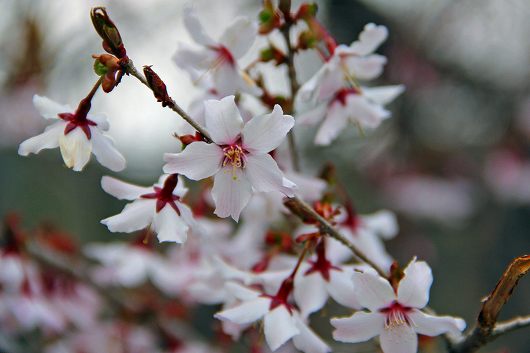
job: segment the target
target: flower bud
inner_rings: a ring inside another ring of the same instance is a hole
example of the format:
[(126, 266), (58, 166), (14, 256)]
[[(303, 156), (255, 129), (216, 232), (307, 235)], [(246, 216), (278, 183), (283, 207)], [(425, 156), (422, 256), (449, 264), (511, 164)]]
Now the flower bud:
[(113, 54), (119, 58), (122, 58), (126, 56), (126, 51), (122, 41), (121, 36), (117, 28), (108, 15), (104, 7), (96, 7), (91, 9), (91, 19), (95, 29), (100, 36), (103, 40), (103, 48), (109, 53)]
[(318, 7), (316, 3), (305, 3), (301, 5), (296, 14), (295, 17), (296, 20), (307, 20), (312, 17), (316, 16), (317, 11)]
[(146, 77), (147, 82), (152, 91), (153, 91), (154, 95), (158, 102), (161, 102), (163, 107), (170, 106), (170, 107), (174, 105), (173, 101), (169, 95), (168, 95), (166, 86), (164, 82), (160, 78), (151, 68), (151, 66), (144, 66), (144, 73)]
[(108, 93), (112, 91), (115, 86), (117, 86), (123, 74), (119, 59), (112, 55), (108, 54), (103, 54), (99, 55), (92, 55), (95, 60), (94, 65), (94, 71), (100, 76), (104, 76), (102, 83), (102, 88), (104, 92)]
[(260, 21), (259, 32), (260, 34), (264, 35), (269, 33), (276, 28), (279, 28), (281, 25), (281, 17), (280, 13), (274, 6), (270, 0), (265, 0), (262, 11), (259, 14), (259, 23)]

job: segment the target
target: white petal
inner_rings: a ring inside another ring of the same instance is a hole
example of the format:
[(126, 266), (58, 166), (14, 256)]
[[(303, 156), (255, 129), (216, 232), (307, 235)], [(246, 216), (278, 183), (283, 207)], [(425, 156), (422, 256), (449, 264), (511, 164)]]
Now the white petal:
[(299, 173), (291, 172), (286, 175), (297, 187), (296, 194), (306, 201), (311, 202), (315, 201), (320, 200), (324, 191), (327, 187), (327, 183), (323, 180), (319, 178)]
[(349, 95), (347, 98), (346, 109), (348, 110), (350, 119), (354, 122), (358, 123), (364, 128), (374, 129), (380, 125), (382, 121), (390, 116), (390, 112), (386, 110), (381, 106), (367, 100), (366, 97), (359, 95)]
[(63, 113), (72, 113), (73, 109), (70, 106), (57, 103), (46, 97), (37, 95), (33, 95), (33, 103), (36, 109), (37, 109), (41, 116), (47, 119), (58, 119), (58, 114)]
[(280, 191), (285, 193), (289, 196), (293, 195), (292, 189), (284, 186), (284, 180), (283, 175), (274, 159), (268, 154), (255, 155), (249, 154), (247, 156), (244, 172), (254, 189), (259, 192), (263, 192)]
[(357, 233), (353, 234), (350, 240), (355, 245), (367, 256), (372, 259), (375, 263), (387, 273), (388, 272), (393, 261), (393, 258), (388, 254), (380, 237), (377, 236), (373, 231), (366, 229), (361, 228), (357, 230)]
[(294, 125), (294, 117), (287, 115), (283, 115), (283, 111), (279, 105), (275, 105), (272, 113), (254, 117), (245, 125), (242, 132), (243, 146), (245, 149), (251, 152), (267, 153), (275, 149), (284, 141), (285, 137)]
[(91, 142), (81, 128), (76, 128), (65, 135), (61, 134), (59, 137), (59, 145), (62, 157), (65, 164), (68, 168), (72, 168), (75, 171), (81, 171), (88, 162), (92, 151), (92, 144)]
[(49, 126), (45, 129), (43, 133), (36, 136), (30, 138), (22, 142), (19, 147), (18, 152), (19, 155), (26, 156), (32, 153), (39, 153), (43, 149), (50, 149), (55, 148), (59, 146), (59, 137), (63, 135), (66, 122), (60, 121)]
[(346, 127), (348, 120), (348, 116), (349, 112), (347, 110), (343, 105), (339, 103), (335, 103), (330, 107), (326, 116), (315, 137), (315, 143), (318, 145), (329, 145), (340, 133)]
[(378, 104), (385, 105), (391, 102), (405, 90), (405, 85), (395, 85), (393, 86), (371, 87), (363, 87), (362, 91), (364, 95), (374, 102)]
[(293, 343), (295, 347), (302, 351), (306, 353), (323, 353), (330, 352), (331, 348), (317, 335), (299, 318), (296, 318), (296, 323), (299, 330), (301, 333), (293, 337)]
[(87, 114), (88, 119), (93, 121), (97, 124), (97, 128), (102, 131), (106, 131), (108, 130), (110, 126), (106, 115), (102, 113), (97, 113), (99, 114)]
[(402, 305), (418, 308), (422, 308), (427, 305), (429, 298), (429, 293), (433, 280), (432, 271), (426, 262), (422, 261), (415, 261), (415, 258), (404, 270), (405, 277), (399, 282), (398, 291), (398, 300)]
[(330, 279), (327, 283), (327, 289), (331, 297), (337, 302), (342, 305), (350, 308), (359, 309), (362, 307), (357, 300), (355, 294), (353, 284), (351, 280), (351, 268), (344, 267), (342, 271), (332, 270), (330, 272)]
[(300, 113), (296, 114), (296, 124), (301, 125), (315, 125), (325, 118), (328, 108), (328, 104), (324, 103), (325, 104), (320, 104), (315, 107), (308, 110), (303, 111)]
[(192, 7), (186, 6), (183, 12), (183, 16), (184, 24), (188, 32), (194, 41), (201, 45), (208, 46), (215, 46), (216, 42), (206, 33), (204, 28)]
[(224, 218), (230, 216), (237, 222), (242, 209), (248, 204), (252, 194), (251, 185), (245, 174), (243, 174), (239, 168), (233, 169), (230, 167), (223, 167), (215, 176), (214, 181), (214, 185), (212, 189), (212, 195), (216, 208), (214, 212), (219, 217)]
[(413, 312), (408, 314), (408, 315), (411, 320), (416, 333), (428, 336), (437, 336), (446, 333), (450, 333), (454, 335), (460, 335), (467, 325), (462, 319), (448, 316), (435, 316), (426, 314), (418, 310), (414, 310)]
[(369, 229), (379, 235), (384, 239), (390, 239), (396, 236), (399, 230), (397, 222), (396, 216), (393, 212), (386, 210), (382, 210), (377, 212), (370, 215), (362, 216), (362, 223)]
[(243, 127), (243, 121), (238, 108), (235, 102), (235, 97), (232, 95), (219, 100), (209, 100), (205, 101), (205, 113), (206, 127), (212, 138), (218, 145), (228, 145), (234, 143), (239, 136)]
[(227, 282), (225, 285), (226, 289), (236, 298), (243, 301), (249, 301), (257, 298), (260, 296), (260, 292), (250, 289), (235, 282)]
[(154, 215), (152, 227), (157, 234), (158, 240), (161, 242), (175, 242), (180, 244), (185, 242), (187, 238), (187, 234), (189, 227), (169, 204), (166, 204), (162, 210)]
[(228, 321), (239, 324), (246, 324), (254, 322), (258, 320), (262, 317), (269, 311), (270, 303), (270, 299), (262, 297), (260, 297), (253, 300), (245, 302), (233, 308), (228, 309), (215, 314), (216, 318), (224, 321)]
[(364, 342), (380, 334), (384, 329), (385, 315), (377, 312), (371, 313), (360, 311), (347, 318), (337, 318), (331, 319), (331, 325), (335, 327), (335, 331), (333, 333), (333, 338), (338, 341), (342, 342), (353, 343)]
[(220, 147), (213, 143), (209, 144), (205, 142), (200, 141), (189, 144), (182, 152), (174, 154), (166, 153), (164, 156), (164, 160), (168, 163), (163, 167), (164, 173), (176, 173), (184, 175), (189, 178), (195, 180), (203, 179), (211, 176), (217, 172), (220, 169), (223, 156), (223, 153)]
[[(226, 61), (216, 62), (216, 66), (211, 70), (212, 74), (214, 86), (219, 96), (223, 97), (236, 94), (239, 90), (240, 85), (241, 81), (241, 75), (237, 68), (237, 67)], [(240, 130), (236, 133), (239, 134)]]
[(371, 23), (366, 24), (363, 30), (359, 36), (359, 40), (356, 41), (351, 44), (350, 49), (351, 51), (360, 56), (364, 56), (372, 53), (385, 41), (388, 36), (388, 29), (384, 26)]
[(144, 194), (148, 194), (154, 192), (153, 188), (146, 187), (142, 187), (128, 183), (122, 181), (112, 177), (108, 176), (103, 176), (101, 180), (101, 186), (104, 191), (113, 196), (121, 200), (134, 200), (138, 198)]
[[(178, 47), (174, 55), (173, 54), (173, 59), (177, 66), (187, 71), (190, 71), (191, 76), (194, 76), (196, 70), (207, 70), (211, 69), (217, 57), (216, 51), (209, 49), (196, 49), (184, 43), (179, 43)], [(201, 103), (202, 106), (202, 100)]]
[(386, 63), (387, 59), (383, 56), (375, 54), (364, 57), (350, 57), (346, 59), (346, 66), (348, 67), (348, 71), (356, 78), (362, 80), (371, 80), (380, 76), (383, 71), (383, 67)]
[(418, 340), (417, 335), (413, 329), (406, 324), (394, 326), (383, 330), (380, 336), (381, 347), (384, 353), (416, 353), (418, 346)]
[(306, 267), (295, 277), (294, 296), (295, 300), (301, 312), (302, 317), (306, 318), (312, 313), (321, 309), (326, 303), (328, 298), (328, 294), (325, 281), (319, 272), (312, 273), (307, 275), (304, 274)]
[(101, 223), (105, 224), (111, 232), (131, 232), (142, 229), (150, 224), (154, 215), (155, 209), (155, 200), (144, 200), (140, 199), (126, 205), (122, 211), (122, 212), (114, 216), (102, 220)]
[(176, 203), (181, 215), (180, 216), (182, 220), (187, 225), (195, 232), (202, 234), (205, 232), (202, 226), (198, 223), (194, 217), (192, 210), (186, 204), (177, 201)]
[(234, 21), (224, 32), (218, 41), (229, 50), (235, 59), (241, 58), (251, 47), (257, 35), (257, 26), (254, 22), (242, 17), (237, 17)]
[(93, 152), (97, 159), (100, 164), (106, 167), (115, 172), (123, 170), (125, 168), (126, 164), (125, 158), (123, 156), (114, 146), (113, 141), (107, 136), (103, 134), (96, 128), (91, 128), (91, 139), (93, 148)]
[(292, 316), (284, 305), (280, 305), (265, 315), (264, 322), (264, 330), (265, 338), (270, 349), (274, 351), (277, 349), (294, 336), (300, 333)]
[(381, 277), (374, 271), (368, 270), (364, 272), (354, 272), (352, 278), (356, 297), (360, 304), (364, 307), (374, 312), (389, 305), (396, 299), (394, 292), (389, 282), (385, 279)]

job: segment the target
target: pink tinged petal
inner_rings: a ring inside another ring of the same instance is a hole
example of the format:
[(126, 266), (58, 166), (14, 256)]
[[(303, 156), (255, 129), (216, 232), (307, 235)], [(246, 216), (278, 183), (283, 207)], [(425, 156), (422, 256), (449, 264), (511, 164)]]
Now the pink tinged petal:
[(395, 85), (393, 86), (371, 87), (363, 87), (362, 91), (365, 96), (374, 102), (378, 104), (385, 105), (391, 102), (405, 90), (405, 85)]
[(244, 172), (254, 189), (259, 192), (263, 192), (280, 191), (292, 196), (293, 192), (290, 188), (284, 186), (284, 180), (283, 175), (274, 159), (268, 154), (256, 155), (248, 154), (247, 157)]
[(306, 353), (323, 353), (330, 352), (331, 348), (317, 335), (299, 318), (295, 318), (297, 327), (301, 333), (293, 337), (293, 343), (296, 348)]
[(104, 191), (113, 196), (121, 200), (134, 200), (145, 194), (152, 193), (153, 189), (149, 187), (142, 187), (128, 183), (122, 181), (112, 177), (108, 176), (103, 176), (101, 180), (101, 186)]
[(223, 167), (215, 176), (214, 181), (214, 185), (212, 189), (212, 195), (216, 208), (214, 212), (217, 216), (223, 218), (231, 216), (236, 222), (238, 221), (241, 211), (248, 203), (252, 195), (252, 187), (246, 175), (242, 173), (240, 169), (233, 169), (230, 167)]
[(310, 126), (315, 125), (325, 118), (328, 108), (328, 104), (320, 104), (313, 108), (302, 112), (296, 115), (296, 123), (299, 125), (305, 125)]
[(388, 36), (388, 29), (384, 26), (371, 23), (366, 24), (363, 30), (359, 36), (359, 40), (352, 43), (349, 49), (357, 55), (361, 56), (365, 56), (372, 53), (385, 41)]
[(239, 17), (234, 20), (234, 21), (223, 33), (220, 37), (219, 42), (229, 50), (235, 59), (241, 58), (250, 48), (254, 42), (257, 35), (257, 24), (247, 18)]
[(284, 305), (280, 305), (265, 315), (264, 322), (264, 330), (265, 338), (270, 349), (274, 351), (285, 343), (294, 336), (300, 333), (299, 329), (296, 326), (296, 321)]
[(155, 200), (137, 200), (126, 205), (120, 214), (107, 218), (101, 221), (102, 224), (106, 225), (111, 232), (127, 232), (127, 233), (142, 229), (150, 224), (154, 215), (155, 209)]
[(418, 348), (418, 340), (417, 335), (413, 328), (406, 324), (396, 325), (389, 328), (385, 329), (381, 332), (380, 339), (381, 347), (384, 353), (416, 353)]
[(312, 313), (321, 309), (326, 303), (328, 299), (328, 294), (325, 281), (319, 271), (311, 274), (305, 275), (305, 269), (301, 270), (295, 279), (294, 296), (295, 301), (301, 312), (302, 317), (306, 318)]
[(432, 271), (426, 262), (422, 261), (415, 261), (415, 258), (404, 270), (405, 277), (399, 282), (398, 291), (398, 301), (403, 305), (420, 309), (427, 305), (429, 298), (429, 293), (433, 280)]
[(70, 106), (57, 103), (46, 97), (41, 96), (37, 95), (33, 95), (33, 103), (36, 109), (37, 109), (41, 116), (47, 119), (58, 119), (58, 114), (63, 113), (69, 113), (74, 111)]
[(184, 8), (183, 16), (184, 24), (188, 32), (194, 41), (201, 45), (208, 46), (213, 46), (218, 45), (206, 32), (195, 12), (192, 7), (188, 6)]
[(340, 133), (346, 126), (348, 121), (348, 117), (349, 113), (345, 107), (340, 104), (334, 103), (330, 108), (326, 116), (315, 137), (315, 144), (320, 145), (329, 145)]
[(347, 318), (337, 318), (331, 319), (331, 325), (335, 327), (335, 331), (333, 333), (333, 337), (336, 341), (351, 343), (357, 343), (366, 341), (380, 334), (384, 331), (385, 315), (380, 313), (369, 313), (360, 311)]
[(376, 54), (365, 57), (349, 57), (344, 64), (348, 67), (348, 71), (353, 74), (355, 78), (362, 80), (371, 80), (376, 78), (382, 74), (383, 68), (387, 61), (386, 57), (379, 55)]
[(397, 221), (396, 216), (393, 212), (386, 210), (382, 210), (377, 212), (370, 215), (362, 216), (362, 222), (365, 227), (374, 232), (382, 238), (386, 240), (386, 239), (390, 239), (396, 236), (399, 230)]
[(428, 336), (437, 336), (445, 333), (449, 333), (458, 336), (465, 329), (466, 325), (465, 321), (459, 318), (447, 316), (435, 316), (426, 314), (418, 310), (415, 310), (408, 314), (414, 329), (416, 333)]
[(71, 168), (75, 171), (81, 171), (88, 162), (92, 151), (92, 144), (81, 128), (76, 128), (64, 136), (64, 133), (59, 136), (59, 145), (62, 157), (65, 164), (68, 168)]
[(243, 121), (238, 108), (235, 102), (235, 97), (232, 95), (219, 100), (209, 100), (205, 101), (205, 115), (206, 127), (215, 143), (222, 145), (231, 144), (235, 142), (240, 134), (243, 127)]
[(375, 312), (382, 308), (386, 307), (392, 303), (396, 298), (393, 290), (389, 282), (385, 279), (381, 277), (374, 271), (368, 270), (364, 272), (355, 271), (352, 277), (355, 294), (360, 304), (371, 311)]
[(342, 271), (332, 270), (330, 273), (330, 281), (326, 285), (330, 296), (338, 303), (344, 306), (355, 309), (359, 309), (362, 307), (357, 300), (355, 294), (353, 284), (351, 280), (351, 268), (344, 267)]
[(155, 213), (152, 226), (157, 235), (159, 242), (174, 242), (180, 244), (184, 243), (187, 238), (187, 234), (189, 227), (169, 204), (166, 204), (164, 208), (159, 212)]
[(97, 159), (100, 164), (115, 172), (123, 170), (125, 168), (126, 164), (125, 158), (123, 156), (114, 146), (114, 144), (110, 137), (103, 134), (96, 128), (92, 128), (91, 140), (92, 142), (93, 152)]
[(55, 148), (59, 146), (59, 138), (63, 134), (66, 123), (61, 121), (48, 126), (43, 133), (36, 136), (30, 138), (21, 143), (18, 150), (18, 154), (22, 156), (26, 156), (32, 153), (38, 153), (44, 149), (50, 149)]
[(349, 116), (352, 122), (360, 124), (364, 128), (374, 129), (380, 125), (382, 121), (390, 116), (390, 112), (386, 110), (381, 106), (367, 100), (366, 97), (359, 95), (349, 95), (347, 98), (346, 108), (349, 112)]
[(284, 140), (287, 134), (294, 127), (294, 117), (287, 115), (283, 115), (283, 111), (279, 105), (275, 105), (272, 113), (254, 117), (245, 125), (242, 132), (243, 146), (245, 149), (252, 153), (267, 153), (277, 148)]
[(210, 144), (201, 141), (189, 144), (182, 152), (174, 154), (168, 153), (164, 154), (164, 160), (168, 163), (163, 167), (164, 173), (176, 173), (184, 175), (189, 178), (195, 180), (203, 179), (209, 177), (218, 172), (221, 166), (221, 162), (223, 157), (223, 153), (221, 148), (215, 144)]
[(228, 321), (239, 324), (248, 324), (256, 321), (263, 317), (269, 310), (270, 303), (270, 299), (262, 297), (260, 297), (253, 300), (245, 302), (233, 308), (228, 309), (220, 312), (214, 315), (217, 319), (224, 321)]

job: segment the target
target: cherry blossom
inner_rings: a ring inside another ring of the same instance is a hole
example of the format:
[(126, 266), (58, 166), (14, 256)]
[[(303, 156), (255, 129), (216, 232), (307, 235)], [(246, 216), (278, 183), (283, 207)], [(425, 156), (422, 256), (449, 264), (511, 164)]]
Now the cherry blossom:
[(288, 298), (293, 288), (293, 283), (292, 278), (288, 278), (282, 285), (276, 294), (271, 295), (250, 289), (235, 283), (228, 283), (227, 286), (234, 296), (240, 300), (240, 304), (217, 313), (215, 317), (221, 320), (230, 322), (241, 325), (249, 324), (261, 319), (263, 319), (263, 323), (265, 339), (270, 349), (275, 351), (291, 339), (295, 347), (307, 353), (318, 353), (329, 352), (330, 348), (310, 329), (300, 315), (298, 311), (293, 305), (288, 302)]
[(104, 176), (101, 181), (102, 188), (108, 193), (120, 199), (126, 199), (134, 202), (126, 205), (120, 214), (105, 219), (101, 221), (111, 232), (131, 232), (142, 229), (150, 225), (160, 242), (171, 242), (182, 243), (186, 241), (189, 228), (196, 226), (191, 209), (181, 201), (187, 191), (183, 183), (176, 174), (171, 175), (163, 175), (157, 184), (152, 187), (142, 187), (123, 182), (111, 177)]
[(182, 174), (193, 180), (200, 180), (215, 175), (212, 195), (216, 208), (214, 213), (220, 217), (226, 217), (231, 216), (234, 220), (238, 221), (242, 209), (246, 206), (254, 192), (263, 192), (280, 191), (289, 196), (293, 195), (291, 190), (295, 185), (284, 177), (276, 162), (268, 153), (278, 147), (294, 124), (294, 119), (290, 116), (284, 115), (280, 106), (276, 105), (272, 113), (254, 117), (245, 124), (234, 101), (234, 96), (229, 96), (219, 100), (209, 100), (205, 102), (205, 113), (206, 127), (213, 139), (214, 143), (196, 142), (189, 144), (182, 152), (175, 154), (166, 154), (164, 159), (167, 163), (164, 167), (165, 172)]
[(196, 81), (204, 80), (204, 73), (210, 73), (212, 83), (216, 93), (222, 97), (239, 92), (249, 93), (257, 96), (262, 92), (247, 75), (238, 67), (237, 62), (250, 48), (255, 40), (257, 33), (257, 25), (248, 19), (241, 17), (236, 18), (232, 24), (221, 34), (217, 42), (208, 35), (191, 7), (185, 7), (183, 17), (185, 26), (193, 40), (204, 48), (197, 49), (182, 43), (173, 57), (178, 66), (188, 71)]
[(359, 39), (349, 46), (341, 45), (335, 48), (333, 54), (317, 73), (301, 87), (297, 99), (300, 113), (297, 117), (299, 124), (314, 125), (323, 121), (315, 137), (315, 143), (319, 145), (329, 145), (345, 127), (349, 120), (362, 130), (367, 129), (373, 129), (379, 126), (382, 121), (390, 116), (390, 112), (382, 107), (389, 103), (405, 90), (402, 85), (378, 87), (361, 87), (357, 80), (368, 80), (379, 76), (386, 61), (384, 57), (372, 53), (386, 38), (388, 33), (386, 27), (367, 24)]
[(417, 334), (429, 336), (435, 336), (445, 333), (459, 335), (466, 325), (462, 319), (445, 316), (434, 316), (421, 311), (428, 303), (430, 289), (433, 279), (431, 269), (425, 262), (414, 260), (404, 269), (404, 276), (398, 283), (397, 288), (393, 288), (388, 280), (381, 277), (373, 270), (367, 270), (363, 272), (355, 272), (353, 276), (353, 283), (357, 299), (361, 305), (370, 311), (360, 311), (347, 318), (333, 318), (330, 323), (337, 329), (333, 332), (334, 339), (343, 342), (357, 343), (379, 336), (383, 353), (416, 353), (418, 344)]
[(110, 128), (105, 116), (101, 114), (89, 114), (90, 103), (83, 105), (84, 100), (76, 111), (66, 105), (62, 105), (47, 98), (35, 95), (32, 103), (43, 117), (56, 122), (47, 127), (43, 133), (28, 139), (21, 143), (18, 151), (19, 155), (26, 156), (32, 153), (38, 153), (44, 149), (60, 148), (62, 157), (66, 166), (80, 172), (88, 162), (92, 152), (96, 157), (99, 163), (113, 171), (122, 171), (125, 167), (125, 159), (115, 148), (112, 139), (104, 133)]

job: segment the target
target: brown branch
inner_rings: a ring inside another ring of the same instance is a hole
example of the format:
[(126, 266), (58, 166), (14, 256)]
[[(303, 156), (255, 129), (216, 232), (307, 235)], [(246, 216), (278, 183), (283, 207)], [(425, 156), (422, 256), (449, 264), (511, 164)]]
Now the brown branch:
[[(172, 98), (168, 96), (170, 104), (165, 105), (175, 112), (195, 129), (203, 136), (205, 141), (210, 143), (214, 142), (208, 132), (180, 107)], [(128, 73), (136, 78), (147, 87), (155, 94), (155, 90), (150, 86), (144, 75), (139, 72), (135, 67), (131, 59), (127, 59), (129, 60), (125, 63), (125, 67)]]
[(387, 279), (387, 274), (344, 236), (331, 224), (310, 206), (302, 200), (295, 196), (293, 197), (284, 199), (285, 206), (294, 214), (304, 221), (310, 221), (317, 222), (321, 231), (324, 233), (337, 240), (350, 249), (357, 258), (363, 262), (369, 265), (377, 271), (380, 276)]
[(524, 317), (519, 317), (506, 321), (497, 323), (497, 319), (501, 310), (512, 294), (520, 279), (530, 271), (530, 255), (524, 255), (513, 260), (504, 272), (493, 291), (484, 301), (475, 326), (462, 340), (451, 345), (448, 350), (452, 353), (469, 353), (474, 352), (489, 342), (502, 335), (515, 329), (530, 326), (530, 316)]

